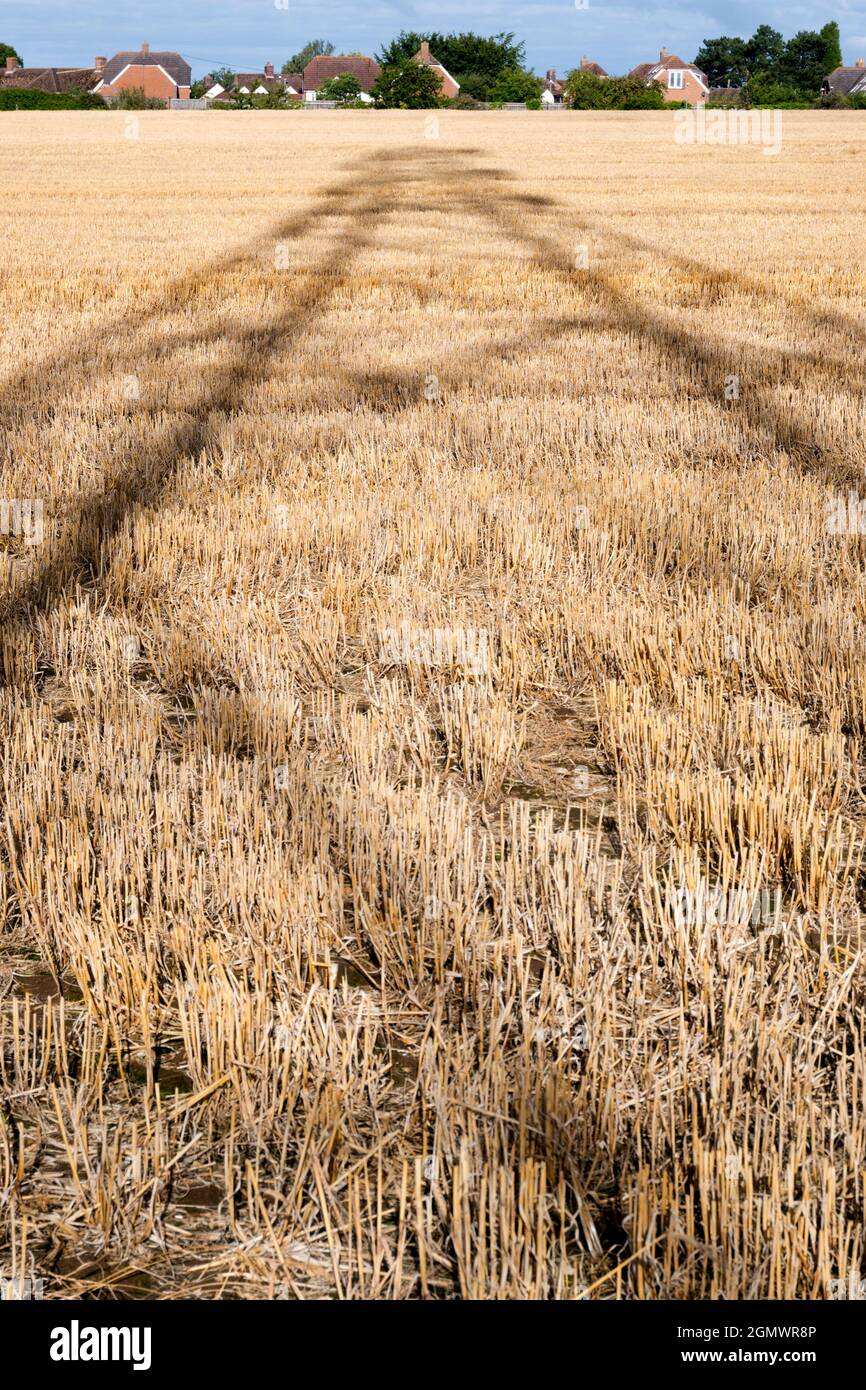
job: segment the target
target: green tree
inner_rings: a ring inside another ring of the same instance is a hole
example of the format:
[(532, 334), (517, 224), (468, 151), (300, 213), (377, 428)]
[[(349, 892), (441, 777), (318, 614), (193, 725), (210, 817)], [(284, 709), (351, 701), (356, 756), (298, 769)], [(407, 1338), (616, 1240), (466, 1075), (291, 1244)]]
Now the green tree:
[(481, 74), (471, 73), (467, 74), (463, 73), (457, 79), (460, 84), (460, 95), (469, 97), (477, 102), (487, 100), (492, 84), (491, 79)]
[(503, 71), (524, 68), (526, 47), (522, 41), (516, 41), (513, 32), (505, 32), (490, 36), (482, 36), (471, 32), (444, 34), (434, 31), (427, 33), (403, 31), (375, 56), (382, 66), (395, 64), (412, 57), (419, 51), (422, 41), (428, 41), (431, 53), (460, 84), (462, 91), (478, 100), (490, 100), (493, 82)]
[(543, 85), (541, 80), (532, 73), (518, 68), (504, 69), (492, 84), (488, 99), (497, 102), (524, 102), (538, 99)]
[(283, 65), (282, 73), (297, 73), (302, 72), (309, 62), (317, 56), (331, 56), (335, 50), (332, 42), (317, 39), (308, 42), (302, 49), (287, 60)]
[(745, 43), (741, 38), (724, 36), (719, 38), (705, 40), (694, 59), (694, 64), (705, 73), (711, 86), (739, 86), (747, 79), (749, 71)]
[(826, 66), (828, 42), (823, 33), (812, 31), (800, 31), (787, 42), (778, 78), (804, 95), (815, 97), (819, 94), (823, 78), (829, 70)]
[(840, 33), (838, 23), (829, 21), (820, 31), (820, 36), (824, 44), (824, 56), (825, 70), (822, 78), (843, 64)]
[(645, 83), (639, 79), (627, 77), (619, 78), (600, 78), (579, 68), (568, 73), (564, 86), (564, 101), (574, 109), (593, 110), (605, 110), (664, 109), (667, 105), (661, 87), (657, 82)]
[(350, 73), (342, 73), (322, 83), (317, 92), (317, 99), (341, 102), (357, 100), (361, 91), (361, 87), (357, 77)]
[(211, 74), (212, 84), (219, 84), (225, 91), (231, 91), (235, 82), (235, 74), (231, 69), (223, 67), (215, 70)]
[(563, 100), (575, 109), (589, 110), (598, 109), (611, 109), (614, 93), (608, 89), (609, 83), (592, 74), (576, 68), (567, 74), (563, 87)]
[(23, 66), (23, 61), (18, 53), (16, 49), (4, 43), (0, 43), (0, 67), (5, 68), (5, 61), (7, 57), (15, 57), (20, 67)]
[(706, 40), (694, 61), (708, 75), (711, 85), (739, 85), (747, 81), (753, 93), (761, 91), (760, 103), (764, 105), (764, 98), (779, 102), (818, 95), (823, 77), (842, 63), (841, 44), (838, 24), (829, 21), (820, 31), (800, 31), (786, 43), (781, 33), (767, 24), (760, 25), (750, 39), (745, 41), (729, 36)]
[(756, 107), (777, 107), (794, 106), (807, 107), (812, 103), (797, 86), (779, 79), (773, 72), (759, 72), (749, 79), (745, 92), (749, 104)]
[(756, 28), (754, 36), (745, 43), (745, 53), (750, 75), (759, 72), (771, 72), (779, 70), (785, 52), (785, 42), (781, 33), (765, 23)]
[(417, 109), (436, 108), (440, 103), (440, 78), (434, 69), (404, 58), (401, 62), (384, 67), (371, 92), (376, 105), (380, 107)]
[[(627, 76), (614, 80), (617, 94), (616, 109), (631, 110), (664, 110), (672, 104), (666, 101), (661, 85), (655, 81), (648, 83)], [(597, 79), (605, 84), (612, 79)]]

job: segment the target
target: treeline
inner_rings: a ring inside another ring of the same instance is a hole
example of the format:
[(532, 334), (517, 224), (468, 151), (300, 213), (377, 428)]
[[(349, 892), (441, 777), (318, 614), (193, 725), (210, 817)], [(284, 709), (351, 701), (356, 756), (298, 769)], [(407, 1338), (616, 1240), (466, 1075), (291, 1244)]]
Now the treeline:
[(819, 97), (823, 78), (843, 63), (838, 23), (829, 22), (819, 31), (800, 31), (786, 42), (782, 34), (767, 24), (760, 25), (749, 40), (728, 36), (705, 40), (693, 61), (707, 76), (710, 86), (742, 89), (744, 100), (754, 105), (811, 104)]

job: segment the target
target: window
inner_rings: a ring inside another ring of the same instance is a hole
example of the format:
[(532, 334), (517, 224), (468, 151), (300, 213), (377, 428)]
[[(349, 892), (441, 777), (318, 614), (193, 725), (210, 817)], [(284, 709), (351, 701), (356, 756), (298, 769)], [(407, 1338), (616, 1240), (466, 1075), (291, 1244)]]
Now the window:
[(683, 70), (680, 69), (676, 70), (672, 70), (668, 72), (668, 85), (669, 89), (681, 89), (683, 86)]

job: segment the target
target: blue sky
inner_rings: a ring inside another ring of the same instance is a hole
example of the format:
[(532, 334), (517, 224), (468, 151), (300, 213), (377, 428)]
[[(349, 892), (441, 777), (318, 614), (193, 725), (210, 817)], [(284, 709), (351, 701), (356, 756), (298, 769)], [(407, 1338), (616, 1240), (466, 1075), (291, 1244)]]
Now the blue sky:
[(832, 18), (840, 22), (845, 62), (866, 54), (866, 0), (683, 0), (589, 0), (588, 9), (577, 9), (574, 0), (373, 0), (360, 4), (347, 0), (119, 0), (0, 0), (0, 40), (16, 45), (27, 64), (89, 65), (97, 53), (108, 56), (147, 40), (153, 47), (176, 49), (190, 59), (195, 76), (218, 64), (257, 70), (268, 59), (279, 65), (313, 36), (330, 39), (339, 51), (373, 52), (401, 29), (474, 30), (485, 34), (511, 29), (526, 42), (528, 64), (540, 73), (552, 66), (562, 73), (578, 63), (583, 52), (614, 73), (655, 57), (662, 45), (690, 61), (705, 37), (728, 33), (748, 36), (760, 22), (768, 22), (788, 36), (802, 28), (817, 28)]

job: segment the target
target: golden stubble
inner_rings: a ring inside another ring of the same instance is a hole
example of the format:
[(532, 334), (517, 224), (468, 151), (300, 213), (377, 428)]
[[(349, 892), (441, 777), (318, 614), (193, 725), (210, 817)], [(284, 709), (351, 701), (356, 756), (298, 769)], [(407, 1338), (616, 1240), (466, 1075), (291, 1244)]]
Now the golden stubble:
[(861, 167), (866, 141), (856, 113), (785, 113), (782, 154), (677, 146), (671, 114), (441, 113), (435, 139), (425, 113), (207, 113), (3, 115), (4, 250), (0, 422), (3, 498), (43, 502), (44, 538), (0, 534), (0, 865), (0, 1273), (43, 1278), (46, 1296), (441, 1298), (821, 1299), (861, 1278), (864, 1151), (863, 892), (864, 574), (862, 538), (828, 528), (829, 507), (858, 489), (864, 472)]

